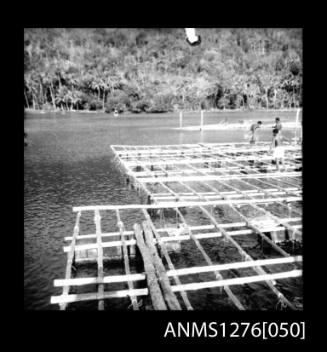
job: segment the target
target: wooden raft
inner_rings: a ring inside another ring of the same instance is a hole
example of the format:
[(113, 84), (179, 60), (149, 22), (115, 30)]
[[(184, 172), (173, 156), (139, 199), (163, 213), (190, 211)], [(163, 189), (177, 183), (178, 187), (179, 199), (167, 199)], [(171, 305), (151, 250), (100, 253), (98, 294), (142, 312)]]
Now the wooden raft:
[[(232, 287), (261, 282), (274, 294), (276, 305), (298, 310), (296, 302), (283, 295), (282, 281), (302, 277), (301, 263), (302, 256), (290, 254), (276, 244), (288, 238), (293, 243), (302, 239), (302, 224), (301, 147), (291, 145), (286, 146), (286, 170), (278, 173), (271, 164), (267, 144), (262, 143), (254, 147), (243, 144), (210, 144), (158, 146), (112, 146), (117, 164), (128, 178), (128, 184), (138, 191), (143, 204), (96, 205), (73, 207), (76, 217), (73, 235), (64, 239), (71, 244), (63, 248), (67, 255), (66, 278), (54, 281), (54, 286), (62, 288), (62, 294), (51, 298), (51, 303), (57, 304), (64, 310), (71, 303), (85, 301), (97, 301), (99, 310), (105, 309), (106, 299), (129, 297), (132, 310), (146, 309), (167, 310), (193, 309), (192, 295), (187, 292), (220, 287), (216, 294), (227, 296), (231, 305), (240, 310), (245, 310), (248, 303)], [(191, 240), (206, 264), (176, 268), (169, 254), (172, 249)], [(214, 262), (200, 241), (213, 239), (218, 252), (221, 240), (237, 250), (238, 255), (233, 262)], [(255, 235), (273, 249), (272, 253), (251, 256), (251, 248), (242, 247), (241, 238)], [(93, 262), (97, 264), (97, 269), (93, 277), (77, 276), (75, 264)], [(125, 271), (123, 275), (113, 275), (105, 270), (104, 261), (119, 259)], [(80, 231), (80, 218), (91, 212), (94, 231)], [(143, 263), (143, 269), (135, 271), (130, 260), (139, 257)], [(227, 211), (234, 216), (228, 222), (224, 222), (218, 210)], [(199, 282), (189, 275), (212, 272), (213, 276), (205, 276)], [(151, 301), (151, 308), (142, 304), (141, 296), (147, 296)], [(138, 215), (137, 224), (131, 223), (128, 211)], [(167, 224), (164, 219), (166, 210), (171, 214)], [(104, 231), (106, 219), (110, 221), (110, 229)], [(194, 223), (194, 214), (202, 219), (200, 223)], [(124, 290), (109, 285), (124, 284)], [(188, 275), (187, 283), (182, 283), (181, 279)], [(165, 268), (159, 253), (169, 268)], [(245, 268), (250, 269), (245, 273), (241, 272)], [(191, 211), (193, 218), (187, 216)]]

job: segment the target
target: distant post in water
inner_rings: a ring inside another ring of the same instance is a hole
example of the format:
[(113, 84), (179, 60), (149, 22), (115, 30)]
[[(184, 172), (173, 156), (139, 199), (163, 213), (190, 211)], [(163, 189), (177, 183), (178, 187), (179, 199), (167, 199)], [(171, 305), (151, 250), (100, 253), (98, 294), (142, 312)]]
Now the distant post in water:
[(203, 119), (204, 117), (203, 110), (201, 110), (201, 115), (200, 126), (200, 130), (202, 130), (203, 126)]
[(179, 116), (179, 124), (180, 128), (182, 128), (182, 124), (183, 116), (182, 111), (180, 111)]
[(299, 123), (300, 109), (299, 107), (297, 110), (295, 122), (295, 133), (294, 140), (296, 144), (297, 141), (297, 131)]

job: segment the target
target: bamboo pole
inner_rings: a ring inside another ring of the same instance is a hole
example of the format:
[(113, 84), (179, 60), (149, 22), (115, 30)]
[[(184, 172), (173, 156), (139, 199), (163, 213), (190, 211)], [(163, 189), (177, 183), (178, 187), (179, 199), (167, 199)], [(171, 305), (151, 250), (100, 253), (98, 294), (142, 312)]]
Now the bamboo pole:
[(54, 280), (54, 285), (55, 287), (59, 287), (68, 285), (73, 286), (80, 286), (92, 284), (99, 284), (104, 283), (102, 284), (113, 283), (118, 283), (132, 281), (140, 281), (145, 280), (145, 275), (143, 274), (128, 274), (130, 275), (125, 274), (127, 275), (122, 275), (106, 276), (101, 279), (98, 277), (72, 278), (74, 279), (60, 279)]
[[(242, 227), (246, 226), (246, 222), (236, 222), (234, 223), (229, 223), (221, 224), (221, 226), (225, 228), (238, 227)], [(202, 225), (198, 226), (189, 226), (191, 230), (200, 230), (215, 229), (214, 225)], [(86, 235), (76, 236), (76, 240), (91, 239), (96, 238), (96, 234), (88, 234), (90, 235)], [(293, 222), (300, 221), (303, 219), (300, 217), (293, 217), (291, 218), (281, 218), (282, 221)], [(104, 237), (115, 237), (119, 236), (120, 232), (112, 232), (110, 233), (102, 233), (101, 236)], [(177, 230), (177, 228), (170, 227), (172, 228), (157, 228), (156, 231), (159, 232), (165, 232), (169, 230), (174, 231), (172, 230)], [(134, 231), (125, 231), (124, 234), (127, 235), (134, 235)], [(70, 236), (64, 238), (65, 241), (70, 241), (74, 238)], [(303, 226), (301, 225), (294, 225), (297, 226)], [(143, 212), (146, 209), (142, 209)], [(276, 228), (273, 229), (276, 230)]]
[[(76, 218), (73, 234), (73, 238), (71, 243), (67, 257), (66, 272), (65, 279), (68, 280), (71, 278), (71, 272), (75, 254), (75, 250), (76, 238), (79, 232), (79, 224), (81, 213), (81, 211), (78, 211)], [(65, 298), (69, 293), (69, 286), (67, 285), (63, 287), (63, 292), (62, 294)], [(63, 302), (60, 306), (60, 310), (65, 310), (67, 306), (67, 304)]]
[[(201, 253), (208, 265), (212, 265), (213, 264), (210, 258), (205, 251), (197, 239), (189, 228), (186, 222), (184, 217), (180, 211), (176, 206), (175, 210), (181, 219), (188, 232), (190, 237), (195, 243), (195, 244), (200, 251)], [(244, 308), (240, 301), (238, 299), (233, 293), (228, 286), (224, 286), (224, 289), (226, 293), (231, 300), (236, 306), (239, 310), (244, 310)], [(219, 272), (215, 271), (214, 273), (217, 279), (218, 280), (222, 280), (223, 278)], [(168, 187), (162, 183), (161, 184), (161, 185), (174, 195), (177, 196), (175, 192), (173, 191)], [(146, 192), (149, 192), (146, 188), (144, 184), (143, 186)]]
[(159, 209), (170, 208), (179, 207), (177, 208), (186, 207), (192, 207), (202, 205), (227, 205), (232, 204), (237, 205), (246, 204), (273, 203), (277, 201), (293, 202), (297, 202), (302, 201), (302, 197), (277, 197), (279, 198), (255, 199), (236, 199), (228, 200), (224, 199), (220, 200), (202, 201), (191, 201), (174, 203), (172, 202), (162, 202), (159, 204), (141, 204), (119, 205), (99, 205), (83, 206), (73, 207), (73, 212), (85, 211), (104, 210), (114, 210), (118, 209), (122, 210), (127, 209)]
[[(219, 281), (219, 280), (203, 282), (199, 283), (190, 283), (184, 284), (180, 286), (172, 286), (173, 292), (179, 292), (179, 290), (189, 291), (190, 290), (196, 290), (208, 288), (214, 288), (226, 286), (238, 285), (242, 285), (257, 282), (263, 281), (268, 282), (273, 280), (282, 279), (293, 278), (298, 277), (302, 275), (302, 270), (292, 270), (292, 271), (270, 274), (264, 274), (252, 276), (243, 277), (227, 279)], [(294, 309), (293, 305), (291, 308)]]
[[(261, 173), (257, 170), (252, 170), (254, 169), (247, 166), (243, 165), (242, 164), (242, 168), (251, 172), (252, 173), (259, 174)], [(256, 180), (256, 181), (272, 186), (277, 187), (277, 186), (270, 183), (266, 181), (262, 181), (261, 179)], [(237, 166), (240, 167), (240, 166), (237, 162), (229, 160), (228, 162)], [(246, 183), (247, 182), (241, 179), (240, 181), (244, 183)], [(251, 184), (247, 183), (249, 185), (253, 187), (257, 187)], [(222, 174), (225, 170), (221, 170)], [(279, 189), (283, 190), (285, 189), (283, 189), (279, 187)], [(225, 155), (223, 154), (221, 153), (221, 155)], [(259, 189), (263, 190), (262, 188)], [(261, 157), (260, 160), (261, 162)], [(290, 193), (292, 192), (287, 192)], [(292, 186), (294, 186), (293, 184)], [(271, 157), (270, 158), (271, 160)]]
[[(186, 223), (185, 219), (180, 211), (176, 206), (175, 210), (183, 222), (185, 227), (187, 228), (189, 235), (195, 243), (198, 249), (199, 249), (205, 260), (209, 265), (213, 264), (211, 260), (197, 239), (193, 234)], [(236, 306), (239, 310), (244, 310), (244, 308), (240, 301), (238, 299), (233, 293), (228, 286), (224, 286), (224, 289), (226, 293), (231, 300)], [(168, 187), (161, 182), (159, 183), (170, 192), (176, 196), (178, 195)], [(222, 280), (223, 278), (219, 272), (215, 271), (214, 273), (216, 277), (218, 280)], [(150, 193), (149, 192), (144, 184), (143, 185), (144, 189), (146, 193)]]
[[(97, 255), (98, 273), (98, 277), (100, 281), (103, 280), (103, 251), (102, 247), (101, 228), (101, 219), (99, 210), (95, 210), (94, 223), (95, 221), (97, 240)], [(104, 285), (99, 283), (98, 288), (98, 297), (99, 295), (98, 308), (100, 310), (104, 310), (104, 303), (103, 299), (100, 298), (104, 296)]]
[[(228, 279), (197, 283), (192, 283), (177, 285), (172, 286), (172, 291), (175, 292), (194, 290), (227, 286), (238, 285), (242, 285), (256, 282), (292, 278), (298, 277), (302, 275), (302, 270), (293, 270), (291, 271), (271, 274), (250, 276), (237, 278)], [(98, 300), (99, 298), (97, 293), (88, 293), (84, 294), (75, 294), (56, 296), (51, 296), (51, 304), (59, 304), (77, 302), (94, 300)], [(131, 292), (128, 290), (124, 290), (104, 293), (104, 298), (119, 298), (128, 296), (132, 294), (139, 296), (148, 294), (148, 289), (136, 289)]]
[[(220, 232), (210, 232), (208, 233), (204, 233), (192, 234), (198, 239), (217, 238), (223, 236)], [(249, 235), (257, 232), (251, 229), (246, 229), (244, 230), (240, 230), (228, 231), (228, 235), (232, 236)], [(75, 252), (88, 250), (97, 248), (97, 244), (90, 243), (92, 244), (75, 245)], [(121, 240), (116, 241), (104, 242), (102, 244), (102, 248), (106, 248), (119, 247), (123, 244)], [(176, 241), (175, 237), (167, 236), (163, 236), (159, 238), (163, 242), (169, 242)], [(286, 229), (281, 226), (274, 227), (267, 228), (266, 232), (279, 231)], [(135, 239), (125, 240), (126, 246), (135, 246), (137, 243)], [(190, 235), (179, 235), (178, 241), (186, 240), (190, 240)], [(169, 231), (178, 230), (178, 228), (167, 228), (166, 230), (164, 229), (160, 230), (165, 232)], [(70, 246), (63, 247), (65, 253), (70, 251)], [(302, 228), (302, 225), (295, 225), (294, 227)]]
[[(120, 157), (124, 157), (124, 155), (132, 156), (135, 155), (140, 154), (140, 157), (146, 157), (146, 155), (150, 153), (153, 155), (157, 154), (160, 156), (178, 154), (182, 151), (187, 155), (192, 155), (197, 154), (205, 149), (210, 148), (214, 153), (217, 152), (223, 151), (231, 153), (233, 152), (242, 153), (250, 153), (256, 152), (269, 151), (270, 142), (262, 142), (258, 144), (260, 145), (250, 146), (246, 143), (207, 143), (175, 145), (143, 146), (139, 145), (136, 147), (135, 145), (131, 146), (123, 145), (111, 145), (111, 149)], [(292, 151), (297, 151), (302, 150), (300, 146), (285, 143), (285, 150)], [(172, 147), (177, 147), (174, 149), (167, 149)], [(119, 148), (123, 148), (123, 150), (116, 150)], [(134, 148), (134, 151), (129, 149)]]
[(115, 298), (121, 298), (133, 295), (138, 296), (146, 296), (149, 292), (147, 288), (141, 289), (135, 289), (131, 292), (130, 290), (122, 290), (110, 292), (106, 292), (101, 296), (97, 293), (74, 294), (65, 295), (57, 296), (51, 296), (51, 304), (64, 304), (76, 302), (96, 300), (102, 299)]
[[(117, 225), (120, 231), (123, 252), (124, 264), (126, 275), (126, 276), (130, 276), (130, 269), (128, 255), (127, 247), (124, 235), (124, 225), (122, 221), (121, 220), (119, 211), (117, 208), (116, 213), (117, 221)], [(138, 305), (136, 296), (132, 295), (134, 296), (130, 296), (132, 305), (134, 310), (139, 310), (139, 306)], [(127, 280), (128, 288), (131, 292), (134, 289), (133, 284), (131, 280)]]
[[(213, 264), (210, 258), (205, 251), (202, 246), (199, 242), (197, 238), (193, 235), (191, 230), (189, 229), (184, 217), (178, 208), (175, 208), (184, 225), (189, 233), (190, 236), (193, 240), (200, 251), (205, 260), (209, 266), (212, 266)], [(242, 304), (227, 285), (224, 285), (220, 287), (222, 287), (230, 299), (239, 310), (245, 310), (244, 306)], [(223, 280), (223, 278), (221, 274), (216, 270), (214, 272), (217, 280)]]
[(177, 182), (181, 181), (188, 182), (205, 180), (209, 181), (210, 180), (214, 181), (215, 180), (233, 180), (248, 179), (271, 178), (299, 177), (302, 174), (299, 172), (277, 172), (273, 173), (268, 173), (255, 175), (251, 174), (233, 175), (228, 175), (219, 176), (215, 175), (197, 176), (193, 176), (163, 177), (139, 178), (137, 179), (139, 182), (146, 183), (169, 182)]
[[(301, 263), (302, 261), (302, 256), (296, 256), (292, 257), (288, 257), (268, 259), (255, 260), (252, 262), (246, 261), (231, 263), (213, 265), (176, 269), (171, 269), (166, 272), (168, 277), (175, 277), (215, 271), (216, 270), (220, 271), (236, 269), (250, 268), (254, 266), (266, 266), (286, 264)], [(129, 275), (117, 275), (104, 277), (102, 281), (97, 277), (91, 277), (68, 279), (54, 280), (54, 286), (59, 287), (68, 285), (71, 286), (79, 286), (93, 284), (127, 282), (128, 280), (135, 281), (140, 281), (145, 280), (145, 274), (131, 274)], [(177, 285), (182, 284), (178, 282)]]
[[(272, 245), (275, 249), (281, 253), (285, 253), (283, 255), (287, 254), (286, 253), (277, 246), (266, 236), (255, 226), (253, 226), (249, 220), (240, 212), (234, 207), (232, 206), (235, 211), (246, 221), (248, 221), (248, 225), (254, 229), (256, 231), (261, 234), (264, 239)], [(251, 206), (259, 211), (263, 212), (263, 213), (276, 221), (280, 221), (281, 220), (270, 212), (253, 204), (251, 204)], [(299, 230), (294, 228), (285, 222), (281, 223), (290, 231), (291, 231), (294, 236), (295, 233), (299, 233)], [(233, 189), (238, 192), (239, 192), (244, 195), (244, 192), (239, 189), (235, 187), (225, 183), (221, 180), (219, 180), (221, 184)], [(251, 199), (253, 199), (253, 197), (249, 196), (247, 196)], [(239, 181), (247, 183), (246, 182), (242, 180)], [(277, 200), (276, 203), (280, 203)]]
[[(250, 220), (245, 216), (237, 209), (232, 205), (229, 206), (241, 217), (241, 219), (245, 221), (247, 225), (247, 227), (250, 227), (254, 233), (257, 233), (277, 251), (283, 255), (285, 256), (289, 256), (289, 254), (287, 253), (278, 246), (265, 235), (258, 227), (251, 224), (251, 220)], [(191, 190), (193, 189), (183, 183), (180, 183), (183, 185)], [(200, 208), (201, 210), (205, 210), (201, 205)], [(261, 208), (259, 208), (259, 210), (264, 210)], [(194, 193), (196, 194), (197, 193), (193, 190)], [(205, 199), (205, 197), (201, 197), (204, 199)]]
[[(253, 261), (253, 259), (248, 253), (244, 251), (240, 245), (230, 236), (228, 234), (224, 229), (220, 227), (216, 220), (214, 218), (206, 209), (201, 206), (200, 208), (208, 217), (211, 221), (217, 228), (217, 229), (221, 231), (228, 240), (237, 248), (239, 252), (245, 260), (248, 260)], [(288, 306), (292, 309), (296, 309), (290, 301), (274, 286), (273, 282), (269, 281), (266, 281), (267, 284), (276, 295), (278, 299), (282, 301)], [(261, 268), (263, 267), (257, 266), (259, 267), (254, 267), (254, 270), (260, 275), (267, 275), (267, 273)]]
[[(228, 235), (227, 231), (220, 226), (212, 215), (201, 205), (199, 207), (201, 210), (210, 220), (216, 227), (225, 237), (230, 242), (237, 248), (242, 257), (246, 260), (253, 261), (253, 258), (245, 251), (243, 249), (232, 237)], [(295, 308), (290, 301), (277, 289), (275, 287), (273, 283), (269, 281), (266, 281), (267, 284), (276, 295), (278, 299), (284, 302), (288, 306), (292, 309), (296, 309)], [(266, 275), (266, 272), (260, 267), (254, 267), (254, 270), (260, 275)], [(180, 211), (176, 208), (181, 218), (186, 226), (187, 226), (183, 216)], [(284, 256), (289, 256), (289, 254), (280, 249)], [(256, 229), (262, 236), (264, 238), (268, 238), (257, 229)], [(165, 187), (169, 189), (166, 185)], [(174, 192), (171, 190), (173, 194)]]
[(197, 267), (185, 268), (166, 271), (168, 276), (177, 275), (189, 275), (202, 273), (206, 272), (210, 272), (215, 270), (222, 271), (226, 270), (237, 269), (252, 268), (256, 266), (267, 266), (285, 264), (289, 264), (302, 262), (302, 256), (297, 256), (293, 257), (288, 257), (268, 259), (255, 260), (251, 261), (246, 261), (222, 264), (203, 266)]
[[(218, 155), (224, 159), (225, 159), (226, 162), (233, 164), (237, 166), (241, 166), (237, 163), (241, 160), (236, 159), (236, 157), (233, 159), (229, 158), (231, 157), (227, 155), (220, 151)], [(252, 173), (260, 174), (261, 173), (257, 170), (254, 170), (251, 168), (244, 165), (242, 165), (244, 169), (246, 169)], [(273, 158), (270, 156), (265, 156), (267, 157), (261, 156), (260, 157), (260, 161), (265, 163), (264, 160), (270, 160)], [(208, 150), (212, 151), (210, 147), (207, 147), (207, 151)], [(252, 158), (249, 158), (249, 160), (253, 160), (253, 156)], [(265, 181), (258, 180), (256, 181), (263, 182)], [(283, 181), (281, 182), (283, 182), (287, 184), (287, 182)], [(269, 166), (271, 165), (269, 164), (268, 164)], [(293, 183), (292, 186), (294, 186)], [(266, 180), (265, 182), (267, 182)]]

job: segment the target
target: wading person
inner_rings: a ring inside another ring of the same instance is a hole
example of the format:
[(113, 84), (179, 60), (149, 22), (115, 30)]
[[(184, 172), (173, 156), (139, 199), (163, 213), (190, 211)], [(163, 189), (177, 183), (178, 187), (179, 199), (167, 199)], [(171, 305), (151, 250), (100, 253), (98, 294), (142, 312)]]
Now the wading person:
[(261, 127), (262, 123), (263, 122), (259, 121), (256, 123), (251, 125), (250, 130), (251, 135), (250, 140), (250, 144), (255, 144), (258, 140), (258, 129)]
[(276, 117), (275, 121), (275, 125), (271, 128), (275, 129), (279, 129), (278, 130), (280, 133), (282, 129), (282, 123), (281, 125), (280, 118), (278, 117)]
[(273, 137), (271, 147), (270, 149), (273, 150), (273, 158), (276, 164), (276, 167), (277, 171), (280, 171), (279, 162), (282, 166), (284, 170), (285, 168), (284, 162), (285, 154), (285, 149), (283, 145), (284, 140), (289, 141), (285, 137), (281, 136), (280, 131), (276, 127), (273, 131)]

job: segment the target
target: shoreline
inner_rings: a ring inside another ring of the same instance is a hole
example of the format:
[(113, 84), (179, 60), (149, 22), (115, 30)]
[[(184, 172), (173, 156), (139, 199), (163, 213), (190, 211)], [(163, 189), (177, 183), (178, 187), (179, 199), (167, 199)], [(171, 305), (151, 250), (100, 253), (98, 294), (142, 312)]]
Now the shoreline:
[[(215, 113), (248, 112), (276, 112), (274, 113), (283, 112), (295, 112), (299, 109), (302, 110), (302, 106), (301, 108), (296, 108), (274, 109), (220, 109), (202, 110), (206, 113)], [(24, 108), (24, 112), (39, 114), (52, 113), (60, 113), (64, 114), (69, 113), (95, 113), (102, 114), (113, 115), (113, 113), (107, 113), (102, 110), (59, 110), (61, 109), (55, 110), (46, 110), (40, 109)], [(178, 109), (177, 111), (156, 113), (149, 112), (135, 113), (128, 111), (118, 114), (120, 115), (127, 114), (131, 115), (148, 114), (175, 114), (173, 113), (179, 114), (180, 112)], [(197, 110), (182, 110), (182, 113), (200, 113), (201, 109)]]

